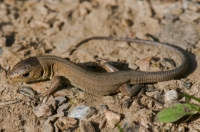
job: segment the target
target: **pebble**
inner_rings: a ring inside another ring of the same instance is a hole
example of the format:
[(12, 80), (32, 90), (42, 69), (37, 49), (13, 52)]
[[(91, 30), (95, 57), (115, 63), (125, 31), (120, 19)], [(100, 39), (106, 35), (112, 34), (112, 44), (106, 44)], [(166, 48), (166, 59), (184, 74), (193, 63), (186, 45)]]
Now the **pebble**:
[(5, 92), (3, 91), (7, 88), (3, 87), (1, 88), (0, 89), (0, 93)]
[(81, 16), (86, 16), (88, 14), (88, 10), (87, 9), (82, 7), (82, 8), (79, 9), (79, 11)]
[(78, 106), (73, 109), (68, 115), (68, 117), (76, 118), (81, 119), (86, 119), (90, 117), (94, 114), (96, 110), (92, 107), (87, 107), (89, 106), (81, 105), (83, 106)]
[(127, 26), (125, 27), (129, 27), (133, 25), (133, 22), (129, 19), (122, 19), (122, 25)]
[(4, 53), (3, 52), (3, 50), (0, 46), (0, 54)]
[(185, 89), (189, 90), (191, 87), (192, 83), (186, 79), (181, 79), (179, 82), (179, 84), (181, 89)]
[(135, 125), (135, 124), (129, 121), (125, 121), (123, 125), (122, 126), (122, 130), (123, 128), (124, 132), (138, 132), (140, 127), (139, 125)]
[(198, 20), (200, 16), (200, 13), (191, 11), (190, 10), (186, 10), (184, 13), (179, 16), (180, 20), (184, 21), (182, 22), (192, 23), (196, 20)]
[(88, 121), (80, 120), (79, 127), (80, 125), (80, 131), (83, 132), (95, 132), (95, 128), (93, 127), (90, 121)]
[(101, 129), (105, 126), (106, 122), (106, 118), (102, 118), (104, 119), (100, 121), (99, 124), (99, 128)]
[(44, 132), (54, 132), (54, 128), (50, 120), (46, 120), (43, 125), (41, 131)]
[(12, 52), (17, 52), (21, 50), (22, 50), (23, 46), (22, 48), (22, 45), (18, 44), (13, 44), (12, 47)]
[[(200, 9), (200, 5), (195, 3), (195, 2), (192, 2), (192, 1), (187, 1), (188, 2), (188, 9), (195, 12), (198, 12), (198, 10)], [(186, 0), (185, 0), (186, 1)]]
[(58, 107), (59, 106), (63, 104), (63, 103), (67, 102), (67, 98), (65, 97), (61, 97), (63, 96), (59, 97), (55, 97), (54, 99), (56, 102)]
[(31, 87), (27, 86), (23, 86), (19, 88), (19, 93), (29, 97), (32, 98), (34, 98), (36, 93), (35, 92)]
[(50, 105), (55, 109), (53, 110), (55, 110), (64, 103), (67, 102), (67, 98), (65, 97), (59, 97), (53, 98), (55, 97), (51, 96), (48, 98), (47, 99), (47, 95), (43, 100), (43, 103)]
[(121, 42), (119, 45), (120, 48), (128, 48), (129, 46), (127, 42)]
[(50, 105), (51, 104), (56, 101), (54, 99), (54, 98), (51, 94), (50, 97), (46, 96), (43, 98), (42, 96), (41, 99), (42, 103), (45, 103)]
[(109, 104), (114, 104), (115, 102), (115, 98), (112, 96), (104, 96), (103, 99), (106, 104), (111, 103)]
[(76, 119), (67, 117), (62, 117), (58, 119), (55, 123), (58, 127), (59, 129), (63, 131), (64, 130), (65, 130), (76, 127), (78, 122)]
[(49, 24), (39, 20), (34, 20), (30, 22), (30, 27), (33, 28), (44, 28), (49, 29), (50, 27), (50, 25)]
[(44, 123), (42, 127), (42, 132), (59, 132), (59, 131), (56, 125), (54, 124), (53, 123), (60, 117), (56, 115), (55, 115), (48, 117), (48, 118)]
[(54, 132), (60, 132), (60, 131), (57, 125), (55, 123), (54, 125), (54, 130), (55, 128)]
[(200, 39), (195, 46), (196, 48), (200, 49)]
[(68, 103), (66, 103), (58, 107), (57, 112), (57, 113), (64, 112), (70, 108), (70, 104)]
[(116, 125), (116, 124), (120, 122), (121, 115), (117, 113), (113, 112), (109, 110), (105, 110), (105, 112), (104, 113), (107, 120), (107, 123), (110, 128), (114, 128)]
[(128, 67), (134, 70), (137, 70), (138, 68), (138, 66), (133, 63), (130, 63), (129, 62)]
[(47, 116), (51, 116), (52, 115), (54, 110), (52, 106), (50, 105), (48, 105), (43, 103), (41, 104), (40, 104), (33, 108), (33, 113), (38, 117)]
[(106, 111), (104, 110), (108, 110), (108, 106), (106, 105), (101, 105), (100, 108), (100, 113), (104, 113)]
[(165, 95), (165, 102), (169, 102), (174, 101), (178, 99), (178, 92), (177, 94), (176, 90), (170, 90), (166, 92)]
[(124, 101), (122, 106), (125, 108), (129, 108), (131, 105), (133, 101), (133, 98), (130, 98)]
[(4, 37), (0, 37), (0, 47), (2, 47), (6, 46), (6, 38)]
[(164, 58), (161, 63), (161, 65), (167, 68), (174, 68), (176, 66), (173, 60), (168, 59)]
[(139, 65), (139, 69), (142, 71), (148, 71), (150, 67), (150, 62), (152, 58), (153, 57), (148, 57), (146, 58), (142, 59), (144, 60), (138, 60), (135, 62), (138, 67)]
[(61, 118), (61, 116), (57, 114), (49, 117), (48, 117), (47, 121), (48, 120), (51, 122), (55, 122), (60, 116)]

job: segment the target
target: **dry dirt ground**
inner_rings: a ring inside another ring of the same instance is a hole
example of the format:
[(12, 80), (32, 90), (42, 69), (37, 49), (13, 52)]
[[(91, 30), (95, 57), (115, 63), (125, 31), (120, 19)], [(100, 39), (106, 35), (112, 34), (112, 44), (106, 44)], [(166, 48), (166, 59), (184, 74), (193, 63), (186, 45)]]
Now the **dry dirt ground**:
[[(16, 84), (9, 82), (6, 75), (13, 66), (21, 60), (29, 57), (47, 54), (68, 58), (75, 63), (79, 63), (85, 67), (94, 70), (94, 56), (129, 65), (136, 69), (141, 68), (136, 60), (145, 60), (145, 58), (151, 58), (151, 65), (147, 71), (155, 70), (159, 71), (161, 63), (159, 60), (163, 60), (163, 58), (173, 58), (174, 56), (163, 50), (134, 44), (130, 44), (123, 42), (116, 43), (109, 41), (92, 41), (85, 44), (80, 47), (70, 56), (69, 52), (75, 44), (85, 38), (93, 36), (112, 36), (134, 38), (164, 42), (176, 45), (184, 49), (189, 58), (190, 62), (189, 69), (185, 75), (177, 79), (148, 85), (148, 88), (155, 90), (144, 93), (164, 103), (163, 97), (166, 91), (173, 89), (180, 91), (185, 92), (200, 98), (200, 80), (199, 76), (200, 70), (200, 1), (198, 0), (96, 0), (25, 0), (0, 0), (0, 102), (15, 100), (20, 100), (20, 102), (6, 106), (1, 106), (0, 111), (0, 132), (40, 132), (46, 118), (38, 118), (33, 114), (32, 109), (36, 104), (33, 99), (19, 93), (18, 88), (24, 84)], [(76, 106), (83, 104), (96, 108), (98, 113), (89, 119), (97, 131), (107, 132), (110, 131), (119, 131), (117, 127), (111, 129), (106, 123), (101, 129), (99, 126), (103, 121), (102, 117), (99, 111), (101, 105), (107, 105), (109, 109), (122, 115), (119, 125), (122, 126), (126, 123), (133, 127), (132, 131), (200, 131), (200, 119), (198, 115), (193, 116), (190, 120), (176, 123), (165, 123), (154, 122), (155, 114), (163, 108), (149, 98), (143, 97), (134, 100), (127, 105), (129, 98), (119, 93), (111, 96), (97, 96), (89, 94), (79, 90), (75, 91), (65, 89), (54, 94), (56, 96), (67, 96), (72, 103), (69, 111)], [(192, 85), (188, 89), (180, 86), (181, 79), (187, 79)], [(33, 85), (32, 87), (39, 92), (43, 91), (42, 85)], [(79, 126), (73, 131), (80, 131)], [(152, 58), (161, 58), (154, 60)]]

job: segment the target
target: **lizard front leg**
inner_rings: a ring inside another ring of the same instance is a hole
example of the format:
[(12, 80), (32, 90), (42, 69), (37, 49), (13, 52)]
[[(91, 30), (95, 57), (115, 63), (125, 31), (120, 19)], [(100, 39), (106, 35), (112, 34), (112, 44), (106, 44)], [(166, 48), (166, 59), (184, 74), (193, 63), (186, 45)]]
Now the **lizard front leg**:
[(43, 97), (47, 96), (48, 97), (49, 96), (56, 91), (59, 87), (59, 85), (60, 87), (62, 83), (63, 85), (63, 81), (64, 82), (68, 83), (67, 79), (66, 81), (62, 76), (55, 76), (52, 78), (52, 82), (48, 90), (45, 92), (38, 95), (39, 97)]

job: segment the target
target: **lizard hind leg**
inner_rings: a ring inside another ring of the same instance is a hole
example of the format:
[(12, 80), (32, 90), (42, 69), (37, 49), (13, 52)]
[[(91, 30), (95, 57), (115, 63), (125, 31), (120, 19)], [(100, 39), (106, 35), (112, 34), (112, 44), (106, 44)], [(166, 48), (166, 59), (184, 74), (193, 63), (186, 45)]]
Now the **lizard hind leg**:
[(139, 85), (139, 84), (131, 86), (130, 84), (126, 83), (124, 84), (122, 84), (119, 88), (120, 92), (125, 95), (131, 97), (133, 97), (137, 95), (144, 86), (143, 85)]
[[(142, 85), (133, 85), (133, 86), (127, 83), (123, 84), (119, 87), (120, 92), (125, 95), (131, 97), (136, 96), (144, 86)], [(107, 60), (96, 57), (93, 58), (98, 62), (98, 64), (102, 67), (108, 72), (114, 72), (119, 71), (116, 67), (112, 66), (108, 60), (107, 62)]]
[(95, 60), (98, 64), (100, 66), (106, 70), (108, 72), (113, 72), (120, 71), (118, 69), (111, 65), (109, 61), (108, 60), (96, 57), (94, 57)]

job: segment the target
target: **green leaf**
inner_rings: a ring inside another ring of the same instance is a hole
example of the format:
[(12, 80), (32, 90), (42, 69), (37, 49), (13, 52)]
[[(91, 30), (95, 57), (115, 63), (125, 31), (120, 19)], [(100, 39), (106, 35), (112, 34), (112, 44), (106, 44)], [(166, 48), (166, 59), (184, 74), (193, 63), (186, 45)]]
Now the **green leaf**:
[(123, 130), (119, 124), (120, 123), (115, 124), (117, 125), (119, 132), (125, 132)]
[(193, 99), (199, 102), (200, 102), (200, 99), (191, 95), (184, 93), (180, 94), (179, 95), (179, 96), (187, 98), (188, 102), (190, 99)]
[(161, 111), (156, 115), (155, 121), (164, 122), (162, 123), (174, 122), (187, 115), (196, 114), (198, 111), (200, 107), (200, 106), (194, 104), (190, 104), (184, 103), (186, 104), (176, 104), (172, 106), (171, 106), (168, 108), (164, 109)]

